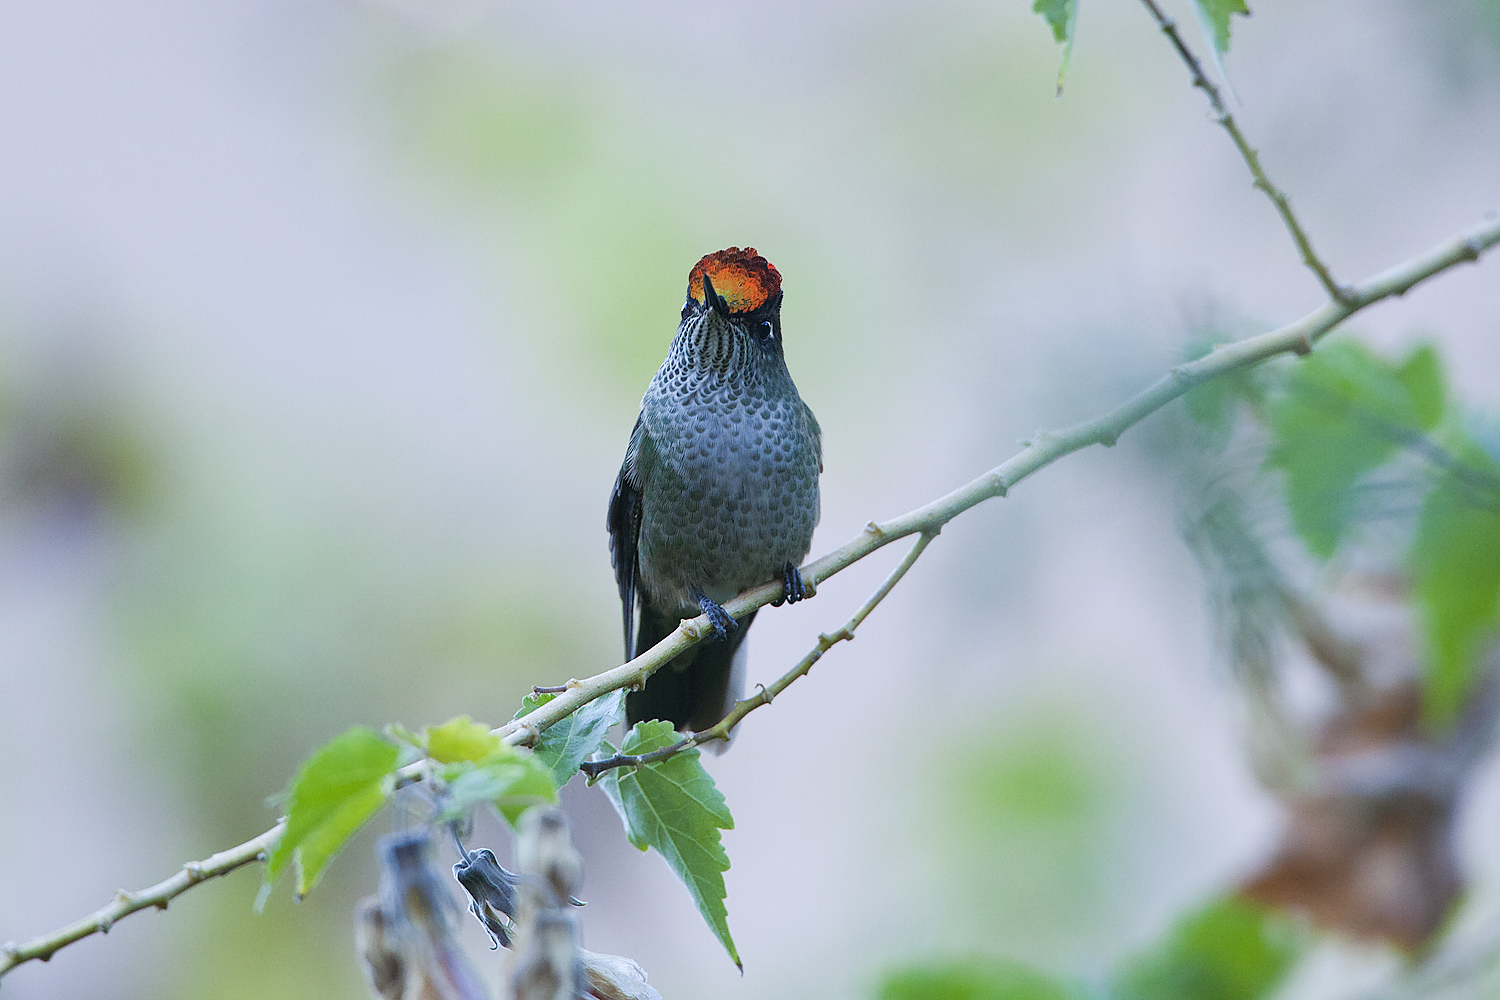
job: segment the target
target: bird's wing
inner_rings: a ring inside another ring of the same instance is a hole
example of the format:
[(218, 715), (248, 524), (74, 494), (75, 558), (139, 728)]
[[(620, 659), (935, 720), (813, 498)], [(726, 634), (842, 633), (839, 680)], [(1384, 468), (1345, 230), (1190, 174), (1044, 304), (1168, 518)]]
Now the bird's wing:
[(813, 446), (817, 456), (819, 472), (823, 473), (823, 456), (821, 442), (821, 428), (819, 423), (808, 405), (803, 401), (802, 407), (812, 438)]
[(609, 503), (606, 526), (609, 533), (611, 555), (622, 606), (626, 661), (634, 657), (634, 623), (638, 574), (638, 543), (642, 517), (642, 498), (644, 482), (655, 459), (655, 450), (641, 416), (635, 423), (625, 458), (616, 480)]

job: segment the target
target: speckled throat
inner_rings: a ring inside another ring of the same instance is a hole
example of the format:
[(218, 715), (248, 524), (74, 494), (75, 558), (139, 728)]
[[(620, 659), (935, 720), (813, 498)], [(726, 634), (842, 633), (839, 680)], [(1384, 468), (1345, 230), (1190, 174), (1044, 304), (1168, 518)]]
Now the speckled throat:
[(666, 359), (643, 397), (642, 428), (651, 454), (644, 455), (638, 566), (643, 599), (665, 613), (684, 617), (698, 615), (698, 594), (721, 604), (745, 588), (776, 578), (786, 563), (798, 564), (806, 556), (819, 515), (820, 432), (814, 417), (798, 395), (781, 352), (779, 318), (773, 309), (747, 316), (724, 316), (708, 308), (685, 315)]

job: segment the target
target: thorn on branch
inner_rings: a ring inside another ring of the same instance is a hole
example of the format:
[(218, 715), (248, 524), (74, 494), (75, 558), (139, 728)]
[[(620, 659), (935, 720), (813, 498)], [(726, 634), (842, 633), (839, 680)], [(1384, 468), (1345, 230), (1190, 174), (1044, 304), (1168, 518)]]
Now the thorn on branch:
[(612, 757), (597, 761), (585, 761), (580, 764), (580, 770), (587, 774), (591, 781), (605, 771), (619, 767), (638, 766), (664, 760), (700, 743), (700, 734), (688, 734), (676, 743), (641, 755), (630, 755), (618, 754)]
[[(1197, 379), (1189, 372), (1184, 364), (1175, 365), (1168, 370), (1168, 377), (1177, 383), (1190, 388), (1197, 384)], [(1213, 352), (1219, 350), (1216, 346), (1205, 357), (1211, 356)]]

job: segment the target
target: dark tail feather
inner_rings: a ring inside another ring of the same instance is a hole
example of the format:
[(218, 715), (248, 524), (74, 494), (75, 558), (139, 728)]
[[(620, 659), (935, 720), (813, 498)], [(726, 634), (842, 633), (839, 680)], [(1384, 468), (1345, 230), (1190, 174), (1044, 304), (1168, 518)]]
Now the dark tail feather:
[[(743, 671), (736, 671), (745, 636), (756, 615), (752, 613), (739, 621), (739, 627), (724, 641), (706, 640), (651, 675), (642, 691), (629, 693), (626, 700), (627, 727), (639, 721), (658, 719), (672, 722), (675, 728), (696, 732), (710, 728), (719, 721), (743, 694)], [(636, 646), (637, 654), (648, 650), (677, 627), (679, 620), (666, 618), (643, 603)]]

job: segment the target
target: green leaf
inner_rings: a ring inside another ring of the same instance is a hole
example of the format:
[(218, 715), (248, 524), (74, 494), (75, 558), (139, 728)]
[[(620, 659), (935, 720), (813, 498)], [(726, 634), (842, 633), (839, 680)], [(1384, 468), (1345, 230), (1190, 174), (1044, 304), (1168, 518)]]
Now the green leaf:
[(1076, 10), (1076, 0), (1034, 0), (1032, 11), (1041, 15), (1050, 27), (1056, 42), (1065, 44), (1070, 38), (1069, 27)]
[(1410, 396), (1415, 410), (1417, 422), (1421, 429), (1431, 431), (1440, 423), (1445, 411), (1446, 382), (1436, 349), (1430, 344), (1423, 344), (1414, 349), (1396, 370), (1395, 375)]
[(425, 730), (425, 744), (429, 757), (439, 762), (448, 763), (463, 761), (477, 762), (496, 752), (501, 746), (500, 738), (492, 735), (488, 726), (472, 722), (469, 716), (465, 715), (453, 719), (443, 725)]
[(1285, 498), (1293, 525), (1311, 553), (1324, 560), (1331, 556), (1353, 520), (1356, 481), (1388, 459), (1406, 438), (1420, 436), (1434, 400), (1429, 374), (1434, 370), (1421, 360), (1411, 367), (1409, 388), (1398, 370), (1355, 341), (1339, 340), (1327, 344), (1290, 371), (1281, 395), (1266, 405), (1267, 424), (1273, 435), (1268, 462), (1285, 473)]
[(1128, 962), (1116, 977), (1110, 995), (1115, 1000), (1255, 1000), (1270, 995), (1279, 985), (1303, 951), (1303, 944), (1291, 923), (1267, 910), (1235, 895), (1216, 899), (1180, 922), (1164, 941)]
[[(723, 874), (731, 865), (721, 843), (720, 829), (733, 829), (733, 820), (722, 795), (700, 763), (699, 752), (695, 747), (660, 762), (608, 771), (598, 781), (623, 820), (629, 840), (642, 851), (654, 846), (686, 886), (700, 912), (737, 966), (743, 968), (728, 928)], [(669, 721), (638, 722), (627, 735), (621, 753), (637, 756), (681, 741)]]
[(1212, 42), (1217, 52), (1226, 54), (1230, 45), (1230, 19), (1232, 15), (1250, 16), (1250, 11), (1244, 0), (1195, 0), (1200, 15), (1212, 33)]
[(897, 970), (886, 977), (879, 989), (878, 1000), (1066, 1000), (1084, 993), (1018, 963), (985, 958), (974, 958), (922, 963)]
[[(1245, 401), (1253, 407), (1262, 401), (1265, 392), (1264, 375), (1258, 368), (1243, 368), (1215, 377), (1192, 388), (1182, 397), (1185, 411), (1199, 432), (1202, 444), (1214, 452), (1222, 451), (1232, 434), (1238, 403)], [(1201, 340), (1189, 346), (1185, 360), (1197, 360), (1209, 354), (1218, 345), (1211, 341)]]
[(1440, 730), (1456, 717), (1476, 676), (1476, 664), (1500, 617), (1500, 489), (1483, 487), (1485, 477), (1493, 484), (1500, 483), (1500, 467), (1475, 445), (1454, 434), (1448, 449), (1479, 481), (1448, 475), (1424, 500), (1411, 553), (1414, 590), (1426, 646), (1423, 712), (1429, 725)]
[(1229, 376), (1221, 376), (1193, 388), (1184, 395), (1183, 404), (1188, 416), (1201, 431), (1207, 444), (1216, 451), (1221, 450), (1227, 442), (1233, 427), (1233, 420), (1238, 394)]
[(502, 744), (495, 752), (479, 762), (460, 761), (439, 769), (438, 776), (446, 787), (438, 819), (446, 821), (458, 818), (480, 803), (492, 803), (513, 827), (517, 824), (522, 813), (533, 805), (556, 801), (556, 790), (550, 770), (530, 751)]
[[(625, 691), (621, 689), (607, 694), (583, 706), (542, 733), (534, 749), (538, 760), (551, 770), (554, 782), (560, 789), (577, 772), (582, 761), (602, 746), (609, 730), (623, 719)], [(533, 694), (526, 697), (516, 718), (520, 718), (552, 700), (556, 696), (549, 694)]]
[(1034, 0), (1032, 11), (1041, 15), (1050, 27), (1055, 41), (1063, 45), (1063, 51), (1056, 84), (1057, 93), (1061, 92), (1070, 61), (1074, 38), (1076, 33), (1076, 22), (1078, 10), (1078, 0)]
[(295, 862), (297, 873), (295, 893), (300, 898), (313, 888), (326, 865), (353, 833), (381, 808), (393, 788), (398, 748), (368, 728), (355, 726), (326, 744), (306, 760), (289, 786), (287, 796), (287, 830), (267, 860), (265, 880), (267, 890), (290, 860)]

